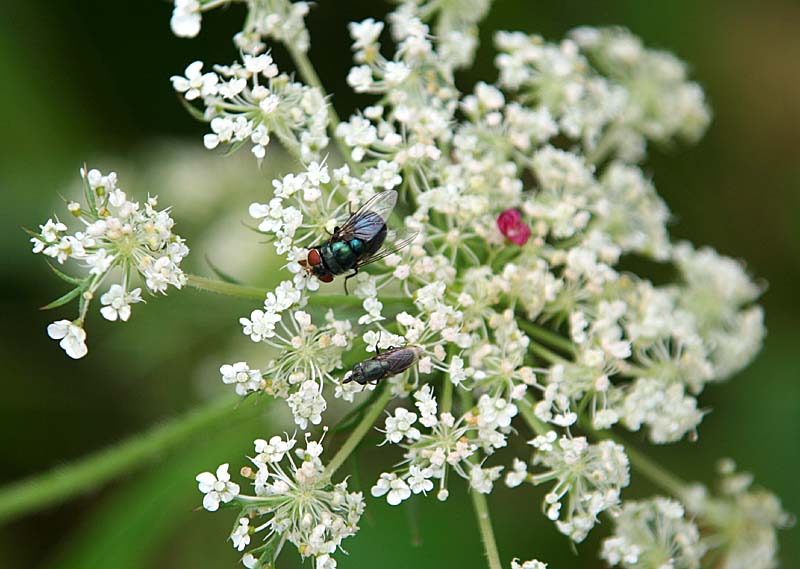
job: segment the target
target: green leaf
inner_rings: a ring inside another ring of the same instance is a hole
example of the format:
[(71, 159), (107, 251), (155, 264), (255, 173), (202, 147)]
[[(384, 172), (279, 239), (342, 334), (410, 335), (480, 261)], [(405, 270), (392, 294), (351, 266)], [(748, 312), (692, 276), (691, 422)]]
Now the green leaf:
[(85, 198), (89, 207), (91, 212), (95, 215), (97, 215), (98, 211), (95, 192), (91, 187), (89, 183), (88, 177), (89, 169), (88, 165), (84, 161), (83, 170), (84, 174), (83, 179)]
[(240, 149), (246, 142), (250, 140), (249, 138), (237, 141), (230, 145), (229, 149), (225, 154), (225, 156), (230, 156)]
[(87, 279), (83, 279), (75, 277), (70, 276), (64, 273), (58, 269), (52, 264), (48, 262), (48, 265), (58, 277), (67, 282), (71, 284), (78, 285), (82, 288), (84, 287)]
[(204, 122), (209, 122), (204, 115), (204, 113), (195, 107), (181, 96), (177, 96), (179, 100), (183, 106), (192, 117), (199, 121)]
[(207, 254), (205, 257), (206, 262), (210, 268), (221, 280), (234, 284), (240, 285), (244, 284), (240, 280), (236, 279), (220, 269), (211, 261)]
[[(210, 426), (194, 441), (165, 454), (148, 468), (134, 473), (91, 506), (67, 535), (60, 536), (58, 545), (52, 548), (47, 560), (40, 566), (49, 569), (103, 568), (124, 569), (170, 566), (160, 557), (174, 546), (184, 551), (180, 567), (221, 567), (221, 559), (232, 558), (228, 547), (224, 546), (224, 535), (229, 520), (208, 515), (199, 508), (202, 498), (194, 481), (197, 473), (246, 453), (250, 446), (244, 443), (259, 434), (265, 425), (256, 420), (262, 408), (249, 407)], [(219, 542), (206, 537), (219, 536)]]
[(40, 310), (48, 310), (62, 306), (66, 304), (72, 300), (80, 295), (83, 291), (83, 287), (77, 287), (64, 295), (44, 306), (40, 307)]

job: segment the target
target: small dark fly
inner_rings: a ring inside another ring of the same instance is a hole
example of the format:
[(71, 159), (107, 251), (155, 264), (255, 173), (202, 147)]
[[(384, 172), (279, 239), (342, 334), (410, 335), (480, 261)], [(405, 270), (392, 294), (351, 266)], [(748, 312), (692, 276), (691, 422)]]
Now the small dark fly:
[(417, 346), (406, 346), (404, 347), (392, 347), (381, 352), (376, 349), (377, 353), (374, 357), (358, 363), (353, 367), (348, 377), (344, 378), (344, 383), (354, 381), (362, 385), (369, 383), (376, 383), (385, 378), (402, 373), (414, 365), (418, 360), (422, 350)]
[(345, 291), (347, 294), (347, 280), (356, 275), (361, 267), (379, 260), (404, 247), (412, 241), (416, 235), (396, 237), (392, 245), (382, 248), (388, 234), (387, 221), (396, 204), (398, 195), (395, 190), (386, 190), (375, 195), (350, 216), (341, 227), (337, 226), (327, 242), (311, 247), (306, 260), (300, 262), (308, 272), (323, 282), (331, 282), (335, 276), (352, 271), (345, 279)]

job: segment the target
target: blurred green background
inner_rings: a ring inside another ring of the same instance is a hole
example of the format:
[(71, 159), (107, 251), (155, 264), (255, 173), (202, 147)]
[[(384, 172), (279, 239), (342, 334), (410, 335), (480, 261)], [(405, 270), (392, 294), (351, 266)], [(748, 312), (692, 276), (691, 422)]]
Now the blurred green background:
[[(253, 355), (253, 346), (239, 334), (237, 319), (254, 305), (189, 291), (136, 307), (130, 323), (116, 326), (93, 314), (88, 323), (90, 354), (80, 362), (70, 361), (44, 331), (50, 320), (73, 316), (72, 307), (45, 314), (35, 309), (65, 292), (42, 259), (32, 255), (21, 227), (35, 227), (62, 206), (57, 195), (74, 193), (80, 164), (119, 171), (122, 187), (141, 198), (149, 191), (173, 205), (179, 231), (193, 248), (189, 269), (207, 272), (204, 255), (254, 285), (274, 282), (262, 247), (242, 228), (248, 202), (262, 197), (281, 161), (258, 170), (249, 155), (229, 158), (201, 150), (202, 126), (190, 120), (173, 93), (168, 78), (194, 59), (225, 63), (236, 58), (230, 37), (243, 17), (238, 6), (205, 17), (197, 40), (177, 40), (169, 31), (170, 4), (163, 2), (38, 1), (6, 0), (0, 6), (0, 187), (3, 193), (1, 253), (3, 386), (0, 405), (0, 484), (33, 475), (125, 438), (222, 392), (217, 366)], [(800, 266), (800, 6), (797, 2), (729, 0), (655, 2), (604, 0), (498, 0), (485, 26), (476, 69), (457, 78), (464, 89), (479, 79), (493, 79), (490, 29), (521, 29), (555, 39), (580, 24), (620, 24), (630, 28), (652, 46), (671, 50), (690, 63), (695, 78), (704, 85), (716, 115), (712, 127), (698, 147), (656, 151), (647, 167), (676, 216), (673, 234), (746, 260), (749, 269), (770, 284), (764, 297), (769, 335), (763, 352), (749, 368), (730, 383), (708, 387), (700, 402), (712, 411), (701, 426), (699, 442), (654, 449), (653, 454), (686, 478), (711, 481), (716, 458), (729, 455), (782, 498), (788, 511), (800, 512), (797, 478), (800, 467), (800, 302), (797, 298)], [(288, 424), (278, 410), (245, 406), (176, 449), (105, 487), (89, 490), (81, 497), (7, 524), (0, 533), (0, 567), (92, 568), (235, 567), (238, 556), (225, 540), (233, 515), (195, 512), (201, 500), (192, 480), (196, 473), (226, 461), (239, 466), (253, 438), (277, 432)], [(370, 498), (362, 532), (346, 545), (352, 556), (339, 558), (342, 567), (483, 567), (481, 548), (466, 492), (456, 485), (447, 504), (416, 498), (410, 508), (393, 509)], [(603, 566), (595, 559), (600, 529), (575, 554), (539, 512), (540, 492), (525, 489), (513, 499), (501, 489), (490, 500), (502, 556), (545, 559), (554, 568)], [(346, 21), (384, 14), (383, 3), (319, 0), (308, 21), (313, 35), (311, 55), (342, 116), (368, 99), (349, 95), (344, 80), (350, 62)], [(782, 567), (800, 567), (800, 540), (797, 529), (782, 532)], [(361, 475), (367, 479), (397, 456), (373, 449), (362, 459)], [(646, 495), (654, 489), (637, 481), (628, 492), (629, 496)], [(285, 568), (299, 562), (285, 554)]]

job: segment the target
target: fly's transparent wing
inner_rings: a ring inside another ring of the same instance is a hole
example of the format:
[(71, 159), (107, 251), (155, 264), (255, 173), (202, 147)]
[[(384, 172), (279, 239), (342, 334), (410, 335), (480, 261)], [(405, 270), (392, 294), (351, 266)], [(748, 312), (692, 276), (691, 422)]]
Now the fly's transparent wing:
[(344, 239), (358, 238), (363, 241), (369, 241), (382, 230), (396, 204), (398, 195), (395, 190), (386, 190), (375, 195), (359, 208), (339, 229), (339, 236)]
[(373, 263), (382, 259), (402, 249), (415, 240), (418, 234), (417, 232), (410, 232), (404, 228), (390, 235), (391, 240), (390, 244), (380, 249), (374, 254), (362, 260), (358, 264), (359, 267)]

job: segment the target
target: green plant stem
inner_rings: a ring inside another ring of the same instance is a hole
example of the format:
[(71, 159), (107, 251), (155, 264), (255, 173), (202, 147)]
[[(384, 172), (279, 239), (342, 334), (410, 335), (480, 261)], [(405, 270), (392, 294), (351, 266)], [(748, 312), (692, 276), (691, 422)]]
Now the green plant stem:
[(626, 453), (630, 461), (632, 467), (647, 478), (657, 486), (673, 495), (675, 498), (682, 499), (685, 495), (687, 484), (679, 478), (641, 452), (630, 445), (624, 445)]
[[(301, 51), (294, 46), (286, 44), (286, 46), (302, 79), (309, 85), (318, 89), (325, 99), (329, 99), (326, 91), (317, 73), (306, 52)], [(334, 141), (343, 159), (350, 167), (352, 173), (358, 173), (360, 169), (359, 165), (353, 161), (350, 150), (346, 145), (343, 140), (336, 135), (336, 128), (341, 121), (333, 105), (329, 102), (328, 108), (331, 117), (330, 136)]]
[[(498, 549), (491, 522), (486, 496), (470, 488), (470, 493), (479, 528), (480, 533), (485, 552), (488, 562), (489, 569), (501, 569), (502, 567)], [(464, 414), (474, 406), (474, 402), (470, 393), (465, 390), (458, 390), (459, 400), (462, 408), (461, 410)], [(473, 455), (469, 459), (472, 464), (476, 464), (476, 459)]]
[(561, 363), (567, 361), (566, 359), (560, 356), (552, 351), (537, 343), (534, 342), (529, 345), (528, 350), (537, 355), (547, 361), (551, 363)]
[(525, 331), (527, 335), (548, 344), (550, 346), (558, 348), (568, 354), (574, 354), (574, 344), (568, 339), (539, 325), (519, 317), (517, 320), (519, 327)]
[(485, 495), (472, 490), (470, 492), (474, 510), (476, 515), (481, 536), (488, 562), (489, 569), (502, 569), (502, 566), (497, 545), (491, 523), (487, 500)]
[[(196, 289), (208, 292), (239, 298), (263, 301), (271, 289), (241, 285), (220, 280), (203, 277), (187, 273), (187, 284)], [(308, 295), (308, 301), (309, 305), (327, 306), (340, 305), (359, 306), (363, 303), (363, 299), (350, 295), (315, 294)], [(397, 296), (386, 296), (379, 299), (385, 304), (409, 304), (409, 299)]]
[(443, 379), (443, 388), (441, 400), (440, 411), (442, 413), (450, 413), (452, 409), (453, 395), (453, 390), (454, 386), (447, 373), (445, 373)]
[(212, 279), (191, 274), (187, 274), (187, 284), (192, 287), (202, 291), (215, 293), (240, 298), (258, 300), (264, 300), (269, 289), (248, 286), (231, 283), (215, 279)]
[(525, 420), (537, 436), (538, 435), (544, 435), (551, 430), (548, 426), (536, 417), (533, 411), (533, 404), (530, 399), (530, 397), (525, 397), (518, 405), (519, 410)]
[(353, 431), (328, 464), (322, 477), (331, 478), (336, 471), (347, 459), (360, 443), (363, 438), (368, 432), (384, 409), (392, 398), (392, 392), (387, 386), (384, 391)]
[(213, 425), (231, 413), (239, 397), (227, 396), (208, 403), (181, 416), (166, 422), (146, 432), (132, 437), (115, 446), (97, 452), (72, 463), (14, 483), (0, 489), (0, 522), (59, 503), (86, 492), (95, 490), (102, 485), (118, 476), (129, 473), (135, 468), (182, 443), (195, 434)]
[[(443, 386), (440, 407), (440, 413), (450, 413), (452, 409), (454, 385), (450, 379), (449, 373), (445, 371), (442, 375)], [(456, 350), (452, 345), (447, 354), (447, 361), (451, 362)]]

